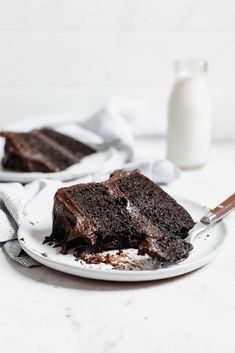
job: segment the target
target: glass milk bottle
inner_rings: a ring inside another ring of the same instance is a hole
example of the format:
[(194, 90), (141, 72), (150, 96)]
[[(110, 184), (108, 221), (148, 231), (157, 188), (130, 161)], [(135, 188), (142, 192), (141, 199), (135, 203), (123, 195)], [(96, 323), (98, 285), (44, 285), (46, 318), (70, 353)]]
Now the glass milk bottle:
[(207, 162), (210, 144), (211, 126), (211, 103), (210, 96), (206, 80), (207, 70), (207, 63), (202, 60), (195, 60), (179, 60), (175, 62), (175, 69), (176, 77), (169, 100), (168, 113), (168, 131), (167, 158), (183, 169), (188, 169), (201, 167)]

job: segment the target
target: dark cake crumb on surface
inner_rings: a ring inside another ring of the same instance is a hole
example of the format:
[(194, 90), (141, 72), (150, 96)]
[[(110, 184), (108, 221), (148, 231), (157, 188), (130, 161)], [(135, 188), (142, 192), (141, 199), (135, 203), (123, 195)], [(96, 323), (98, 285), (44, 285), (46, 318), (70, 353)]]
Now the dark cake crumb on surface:
[(108, 254), (100, 253), (90, 253), (85, 251), (81, 253), (79, 252), (74, 253), (75, 259), (75, 261), (80, 261), (81, 265), (84, 262), (88, 264), (104, 264), (109, 265), (114, 269), (120, 269), (125, 270), (123, 269), (133, 270), (133, 268), (136, 268), (141, 269), (141, 267), (139, 263), (131, 258), (128, 254), (123, 252), (119, 250), (119, 251), (114, 254), (112, 254), (106, 253)]
[(44, 257), (48, 257), (48, 254), (44, 252), (45, 253), (42, 253), (40, 254)]

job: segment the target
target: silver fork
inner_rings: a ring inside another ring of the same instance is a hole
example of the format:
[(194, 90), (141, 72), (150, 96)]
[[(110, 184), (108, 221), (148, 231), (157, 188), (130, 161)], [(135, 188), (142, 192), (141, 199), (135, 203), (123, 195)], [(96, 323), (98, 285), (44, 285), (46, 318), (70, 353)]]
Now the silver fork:
[(192, 243), (195, 238), (201, 233), (212, 227), (219, 221), (230, 213), (235, 210), (235, 193), (229, 197), (217, 206), (214, 208), (209, 210), (194, 226), (189, 232), (189, 234), (185, 240), (186, 241), (190, 243)]

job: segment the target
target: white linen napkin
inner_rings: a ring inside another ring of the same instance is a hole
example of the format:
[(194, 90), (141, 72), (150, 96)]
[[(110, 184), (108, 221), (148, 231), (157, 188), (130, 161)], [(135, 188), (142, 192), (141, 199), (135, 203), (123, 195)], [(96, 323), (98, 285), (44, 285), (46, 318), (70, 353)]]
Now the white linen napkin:
[[(134, 134), (140, 134), (141, 125), (140, 121), (144, 121), (145, 117), (149, 114), (145, 105), (135, 101), (116, 97), (104, 108), (87, 119), (82, 118), (72, 114), (47, 116), (35, 118), (18, 124), (14, 124), (13, 128), (19, 131), (23, 131), (30, 130), (36, 127), (50, 126), (73, 137), (79, 136), (80, 141), (84, 133), (84, 142), (87, 142), (87, 136), (89, 135), (90, 143), (96, 144), (103, 143), (111, 143), (121, 153), (125, 152), (127, 157), (130, 162), (123, 165), (123, 169), (133, 169), (137, 168), (148, 177), (158, 183), (168, 183), (174, 180), (179, 174), (179, 170), (168, 160), (155, 160), (131, 161), (134, 150)], [(51, 185), (53, 188), (68, 184), (57, 181), (42, 179), (44, 180), (38, 180), (24, 186), (19, 183), (0, 183), (0, 242), (9, 256), (14, 260), (23, 265), (28, 267), (40, 265), (27, 255), (20, 246), (17, 239), (17, 233), (21, 218), (25, 209), (29, 203), (42, 189)], [(108, 178), (108, 172), (97, 171), (95, 174), (89, 175), (84, 178), (73, 181), (74, 184), (84, 181), (88, 182), (93, 181), (99, 181)], [(109, 172), (111, 172), (121, 165), (108, 165)], [(7, 129), (11, 129), (10, 125)]]
[(152, 127), (152, 131), (158, 136), (162, 136), (165, 132), (165, 127), (163, 122), (155, 116), (144, 102), (139, 100), (123, 98), (118, 96), (112, 98), (107, 105), (87, 118), (82, 114), (73, 114), (69, 113), (59, 114), (49, 114), (41, 116), (36, 116), (32, 118), (8, 125), (5, 129), (9, 130), (20, 131), (28, 131), (33, 129), (47, 126), (75, 138), (79, 135), (79, 140), (86, 143), (95, 144), (110, 143), (120, 151), (124, 151), (127, 157), (127, 160), (131, 160), (134, 150), (134, 136), (141, 136), (150, 131), (149, 126)]

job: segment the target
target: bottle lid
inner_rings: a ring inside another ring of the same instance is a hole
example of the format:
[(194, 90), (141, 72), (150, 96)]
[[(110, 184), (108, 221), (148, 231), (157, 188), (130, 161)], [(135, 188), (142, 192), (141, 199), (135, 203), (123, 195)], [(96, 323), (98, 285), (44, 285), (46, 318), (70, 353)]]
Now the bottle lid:
[(207, 73), (208, 69), (208, 65), (207, 61), (201, 59), (197, 59), (190, 58), (186, 59), (179, 59), (174, 61), (174, 66), (175, 72), (176, 74), (184, 76), (189, 75), (194, 75), (203, 74)]

